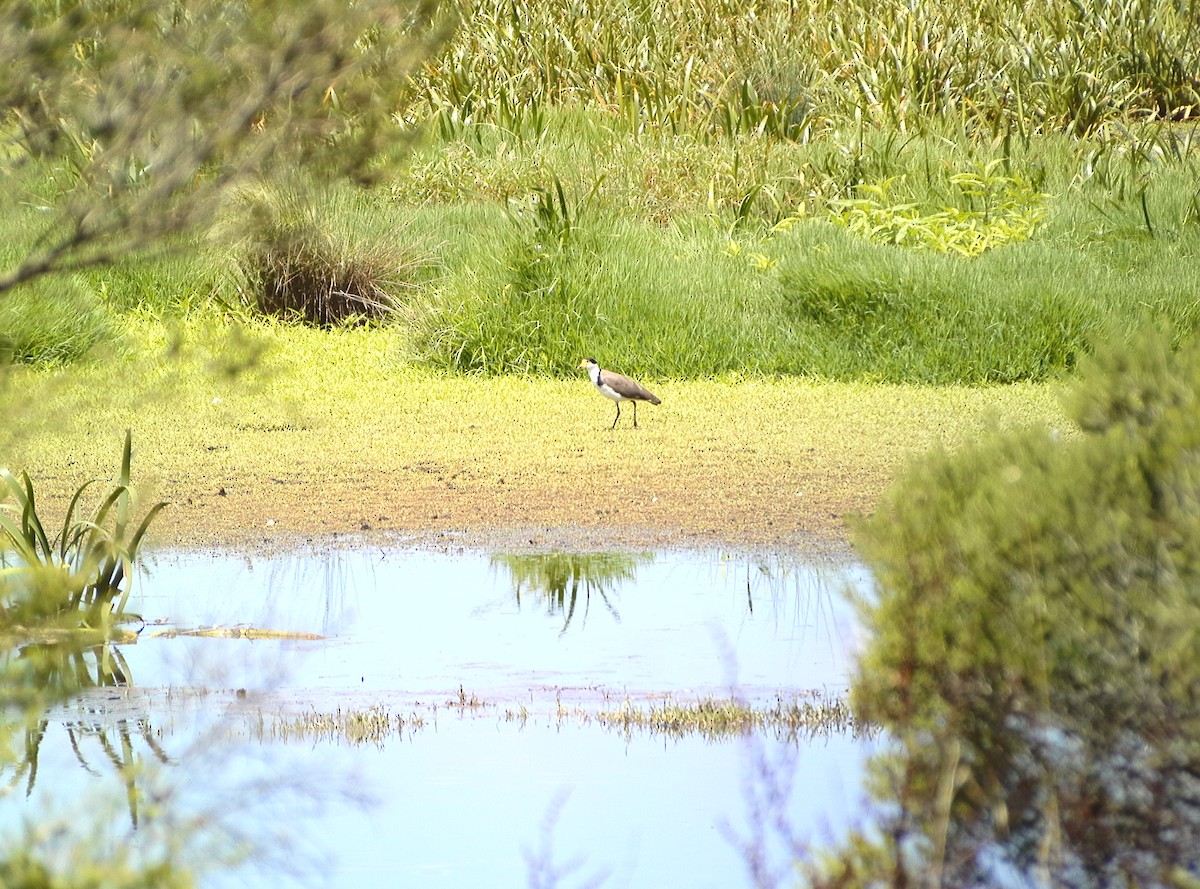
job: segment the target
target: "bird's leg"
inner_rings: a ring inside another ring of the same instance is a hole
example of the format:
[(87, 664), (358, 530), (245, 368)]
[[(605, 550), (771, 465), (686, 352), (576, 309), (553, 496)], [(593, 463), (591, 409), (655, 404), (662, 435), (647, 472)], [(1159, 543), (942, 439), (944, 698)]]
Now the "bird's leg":
[(637, 415), (636, 417), (637, 409), (637, 402), (636, 400), (632, 402), (633, 404), (633, 424), (634, 428), (637, 428)]
[(610, 430), (615, 429), (620, 416), (620, 402), (616, 402), (616, 417), (614, 418), (614, 422), (610, 428)]

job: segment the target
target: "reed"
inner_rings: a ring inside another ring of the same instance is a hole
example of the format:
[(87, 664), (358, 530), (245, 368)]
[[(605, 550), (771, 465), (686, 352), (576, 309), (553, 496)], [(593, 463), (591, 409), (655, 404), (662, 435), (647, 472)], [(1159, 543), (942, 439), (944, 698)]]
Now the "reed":
[(1024, 137), (1053, 129), (1085, 134), (1131, 118), (1188, 116), (1200, 100), (1200, 26), (1189, 4), (1164, 0), (1091, 0), (1065, 5), (1051, 0), (986, 2), (779, 0), (748, 4), (719, 0), (637, 0), (572, 0), (565, 2), (455, 0), (446, 13), (461, 18), (459, 34), (416, 78), (414, 117), (428, 115), (445, 135), (457, 138), (474, 126), (498, 127), (518, 138), (537, 138), (549, 108), (563, 105), (600, 107), (633, 135), (651, 131), (688, 132), (711, 140), (757, 132), (783, 139), (806, 140), (851, 121), (918, 129), (931, 121), (949, 122), (962, 129)]

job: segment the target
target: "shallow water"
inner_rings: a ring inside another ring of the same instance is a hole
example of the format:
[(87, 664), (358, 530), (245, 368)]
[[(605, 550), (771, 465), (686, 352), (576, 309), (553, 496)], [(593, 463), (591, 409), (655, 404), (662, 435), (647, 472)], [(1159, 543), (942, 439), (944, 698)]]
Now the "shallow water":
[[(858, 565), (805, 565), (777, 557), (703, 552), (513, 555), (464, 551), (318, 551), (254, 560), (210, 554), (164, 554), (148, 561), (129, 607), (152, 621), (136, 644), (119, 647), (131, 682), (142, 689), (124, 736), (113, 726), (85, 731), (89, 713), (130, 704), (127, 690), (100, 692), (58, 714), (41, 741), (38, 782), (26, 803), (5, 806), (2, 824), (11, 828), (15, 815), (105, 789), (117, 799), (119, 842), (148, 835), (144, 817), (134, 831), (110, 748), (158, 769), (189, 810), (212, 809), (270, 851), (265, 868), (211, 874), (205, 886), (274, 886), (280, 864), (292, 864), (306, 883), (336, 886), (518, 886), (583, 884), (602, 877), (609, 886), (753, 886), (733, 838), (762, 837), (774, 867), (787, 874), (790, 858), (783, 841), (757, 830), (754, 801), (776, 782), (789, 788), (782, 811), (798, 842), (834, 838), (861, 815), (861, 769), (872, 742), (842, 734), (786, 740), (766, 734), (720, 741), (615, 732), (580, 715), (601, 707), (736, 694), (757, 703), (813, 690), (828, 694), (844, 691), (860, 633), (842, 591), (868, 583)], [(368, 746), (325, 740), (267, 741), (246, 722), (246, 712), (317, 711), (373, 704), (420, 719), (424, 727)], [(258, 640), (151, 636), (157, 629), (239, 625), (320, 634), (321, 640)], [(455, 707), (466, 695), (480, 700), (480, 707)], [(246, 698), (219, 689), (246, 689)]]
[[(540, 689), (602, 689), (614, 695), (657, 693), (728, 693), (733, 686), (748, 697), (800, 689), (844, 690), (857, 635), (856, 623), (842, 593), (847, 584), (862, 586), (867, 575), (857, 566), (805, 565), (778, 558), (687, 552), (651, 554), (525, 555), (416, 551), (342, 551), (248, 561), (200, 555), (159, 557), (151, 562), (129, 609), (180, 627), (247, 625), (326, 636), (325, 641), (260, 640), (253, 643), (277, 669), (263, 671), (262, 657), (245, 667), (224, 652), (246, 653), (244, 640), (174, 639), (169, 646), (148, 638), (126, 652), (136, 677), (153, 676), (155, 684), (184, 684), (201, 651), (229, 669), (224, 685), (360, 691), (369, 694), (445, 692), (459, 689), (488, 698), (516, 698)], [(538, 588), (531, 564), (568, 560), (579, 584), (574, 596)]]

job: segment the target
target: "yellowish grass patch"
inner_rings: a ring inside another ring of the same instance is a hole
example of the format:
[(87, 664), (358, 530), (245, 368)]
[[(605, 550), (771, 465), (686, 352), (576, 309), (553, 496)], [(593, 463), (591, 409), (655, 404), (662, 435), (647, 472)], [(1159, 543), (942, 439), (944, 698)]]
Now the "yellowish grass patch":
[[(905, 461), (935, 446), (953, 447), (994, 425), (1041, 424), (1066, 428), (1054, 385), (1019, 385), (981, 389), (828, 383), (799, 379), (694, 381), (644, 380), (663, 400), (662, 406), (641, 405), (636, 431), (627, 405), (617, 429), (610, 430), (614, 405), (596, 394), (581, 370), (567, 380), (441, 376), (407, 362), (402, 335), (392, 328), (320, 331), (208, 319), (175, 333), (152, 321), (131, 322), (129, 353), (66, 371), (13, 370), (4, 393), (8, 416), (20, 418), (5, 429), (4, 460), (13, 469), (28, 468), (44, 501), (55, 507), (86, 478), (113, 476), (124, 427), (134, 429), (134, 480), (171, 505), (152, 529), (164, 544), (235, 545), (327, 534), (455, 530), (489, 532), (566, 527), (642, 542), (705, 540), (776, 544), (808, 539), (844, 541), (847, 515), (869, 510)], [(582, 356), (563, 355), (564, 373)]]

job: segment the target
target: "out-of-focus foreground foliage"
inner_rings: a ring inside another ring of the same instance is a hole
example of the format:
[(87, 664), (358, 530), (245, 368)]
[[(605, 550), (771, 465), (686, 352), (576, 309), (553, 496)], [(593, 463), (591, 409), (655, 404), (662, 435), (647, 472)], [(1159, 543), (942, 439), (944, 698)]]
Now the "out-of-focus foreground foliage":
[(1193, 341), (1174, 353), (1165, 338), (1149, 336), (1092, 360), (1069, 405), (1081, 434), (1062, 437), (1042, 431), (1000, 435), (965, 452), (941, 455), (916, 466), (862, 529), (860, 548), (878, 578), (877, 600), (864, 608), (873, 638), (853, 694), (861, 716), (884, 724), (896, 747), (875, 763), (874, 792), (884, 806), (879, 832), (859, 836), (814, 869), (817, 886), (985, 886), (1016, 873), (1022, 886), (1183, 886), (1200, 872), (1200, 469), (1200, 347)]
[(49, 272), (103, 264), (211, 221), (231, 187), (261, 176), (304, 170), (309, 176), (370, 177), (403, 145), (403, 132), (396, 124), (412, 70), (437, 44), (445, 30), (431, 21), (432, 3), (383, 0), (292, 2), (285, 0), (11, 0), (0, 8), (0, 107), (0, 152), (18, 168), (0, 187), (0, 214), (28, 211), (27, 241), (0, 248), (0, 291)]

